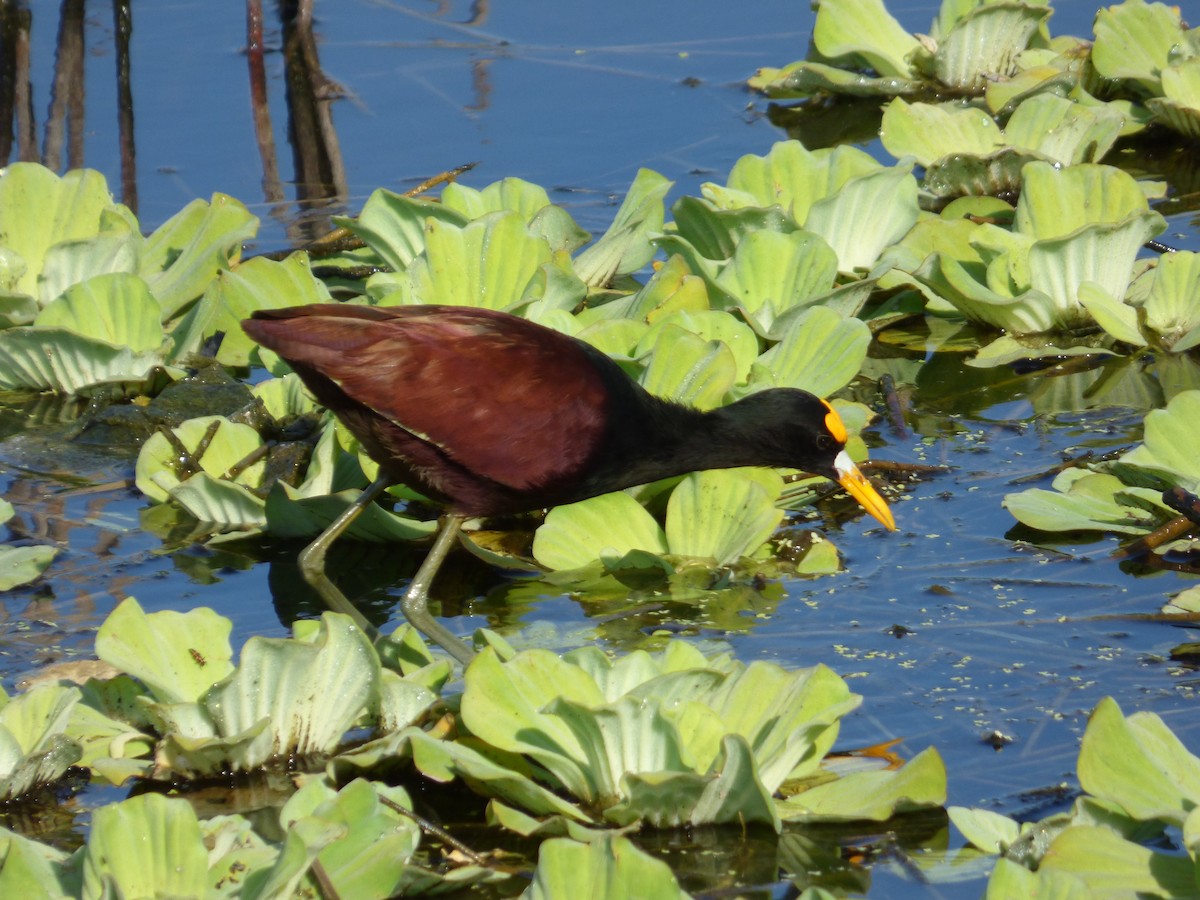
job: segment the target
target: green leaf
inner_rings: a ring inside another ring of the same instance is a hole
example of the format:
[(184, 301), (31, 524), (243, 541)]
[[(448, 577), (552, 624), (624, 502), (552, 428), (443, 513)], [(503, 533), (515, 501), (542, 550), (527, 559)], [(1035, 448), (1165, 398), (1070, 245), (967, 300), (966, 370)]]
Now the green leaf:
[[(485, 755), (465, 744), (438, 740), (415, 728), (393, 738), (392, 744), (401, 738), (410, 743), (415, 767), (429, 778), (439, 781), (448, 781), (457, 776), (485, 790), (489, 796), (500, 798), (537, 815), (559, 815), (576, 822), (592, 822), (587, 814), (552, 791), (538, 784), (526, 775)], [(370, 750), (371, 744), (340, 755), (339, 760), (353, 759), (355, 755)]]
[(173, 357), (197, 351), (206, 339), (219, 332), (224, 334), (216, 358), (222, 364), (230, 366), (248, 366), (255, 344), (243, 331), (240, 322), (258, 310), (331, 302), (327, 287), (312, 275), (308, 254), (297, 252), (278, 262), (264, 257), (253, 258), (234, 269), (217, 273), (199, 302), (186, 315), (175, 330)]
[(387, 299), (383, 305), (394, 302), (460, 305), (509, 310), (539, 297), (543, 286), (542, 265), (550, 261), (552, 252), (546, 240), (531, 233), (518, 213), (510, 210), (488, 214), (463, 226), (430, 218), (425, 221), (425, 253), (413, 260), (402, 280), (399, 294)]
[(946, 777), (945, 766), (936, 750), (932, 747), (923, 751), (899, 769), (853, 772), (777, 802), (784, 821), (884, 821), (898, 814), (944, 805), (946, 797)]
[(57, 548), (47, 545), (34, 545), (18, 547), (6, 546), (0, 547), (0, 591), (7, 591), (38, 579), (58, 553)]
[(1200, 306), (1194, 300), (1200, 293), (1200, 254), (1187, 251), (1180, 251), (1162, 256), (1157, 262), (1144, 306), (1146, 314), (1146, 327), (1155, 332), (1172, 351), (1180, 353), (1200, 345)]
[(989, 81), (1008, 77), (1017, 70), (1017, 55), (1026, 49), (1031, 38), (1052, 12), (1049, 8), (1038, 3), (1006, 2), (1001, 1), (978, 4), (955, 23), (948, 33), (941, 38), (933, 56), (932, 73), (941, 84), (963, 91), (980, 92)]
[[(248, 455), (262, 446), (262, 438), (252, 426), (232, 422), (222, 416), (208, 416), (188, 420), (172, 430), (180, 443), (187, 450), (193, 464), (215, 478), (223, 478), (233, 466), (244, 461)], [(161, 433), (156, 433), (147, 440), (140, 450), (135, 468), (135, 479), (138, 489), (153, 501), (164, 502), (182, 482), (180, 468), (179, 450)], [(232, 480), (245, 486), (257, 487), (264, 476), (265, 462), (260, 459), (252, 465), (243, 469)], [(208, 444), (201, 446), (207, 436)]]
[(15, 291), (40, 299), (43, 305), (54, 297), (40, 295), (39, 281), (48, 252), (58, 243), (93, 238), (103, 230), (103, 214), (115, 207), (103, 176), (94, 170), (74, 170), (61, 177), (37, 163), (15, 162), (0, 171), (0, 244), (17, 254), (24, 263), (24, 272), (15, 282)]
[(0, 389), (18, 391), (51, 391), (66, 394), (82, 394), (110, 385), (141, 384), (163, 363), (160, 352), (135, 353), (126, 346), (117, 346), (60, 328), (44, 327), (25, 327), (0, 330)]
[(644, 550), (659, 554), (667, 553), (666, 538), (660, 526), (640, 504), (625, 492), (614, 492), (572, 504), (554, 507), (534, 534), (533, 555), (540, 564), (551, 569), (568, 570), (578, 568), (604, 557), (618, 558), (633, 550)]
[(1169, 65), (1173, 49), (1181, 42), (1184, 32), (1179, 8), (1156, 2), (1148, 4), (1141, 0), (1126, 0), (1126, 2), (1099, 10), (1094, 25), (1095, 39), (1090, 58), (1098, 74), (1105, 78), (1130, 80), (1143, 92), (1150, 95), (1161, 95), (1160, 73)]
[(754, 387), (788, 387), (806, 390), (820, 397), (828, 396), (848, 384), (858, 372), (866, 355), (871, 338), (868, 326), (862, 320), (846, 318), (824, 307), (810, 307), (791, 320), (778, 343), (759, 357), (752, 380)]
[[(658, 331), (654, 344), (654, 352), (639, 379), (641, 386), (656, 396), (704, 409), (710, 409), (720, 405), (734, 385), (738, 374), (738, 364), (730, 347), (722, 340), (707, 340), (676, 324), (667, 323)], [(754, 335), (746, 329), (752, 340)]]
[(860, 60), (884, 78), (895, 76), (906, 77), (912, 73), (906, 57), (919, 47), (919, 42), (900, 25), (885, 8), (882, 0), (827, 0), (819, 5), (813, 32), (813, 42), (823, 57), (830, 59), (845, 57)]
[(337, 792), (320, 781), (309, 782), (290, 798), (280, 813), (281, 823), (287, 826), (302, 818), (313, 818), (342, 832), (339, 838), (321, 849), (317, 858), (329, 883), (340, 897), (385, 898), (397, 895), (408, 876), (405, 870), (419, 842), (420, 830), (415, 822), (390, 808), (381, 799), (385, 797), (405, 808), (411, 808), (411, 801), (402, 789), (373, 784), (363, 779), (355, 779)]
[(469, 220), (463, 213), (446, 205), (427, 200), (406, 197), (383, 189), (376, 189), (367, 200), (358, 218), (334, 218), (337, 224), (346, 228), (365, 242), (384, 264), (395, 272), (404, 272), (425, 249), (425, 232), (428, 221), (432, 220), (459, 228), (465, 226)]
[[(1157, 122), (1193, 139), (1200, 137), (1200, 58), (1190, 58), (1169, 67), (1161, 72), (1163, 97), (1151, 97), (1146, 102), (1146, 106), (1153, 114)], [(1197, 34), (1195, 30), (1188, 34)]]
[(1155, 229), (1147, 234), (1147, 239), (1163, 230), (1165, 224), (1157, 214), (1150, 214), (1145, 194), (1132, 176), (1115, 167), (1090, 164), (1057, 168), (1046, 162), (1033, 162), (1023, 168), (1024, 189), (1017, 206), (1014, 227), (1020, 233), (1042, 240), (1068, 237), (1089, 225), (1119, 225), (1132, 218), (1143, 219)]
[(775, 500), (783, 488), (782, 478), (774, 471), (762, 469), (740, 469), (693, 473), (684, 478), (672, 493), (668, 504), (665, 533), (671, 554), (714, 559), (717, 565), (727, 565), (753, 553), (768, 539), (783, 518), (783, 512), (775, 507)]
[(629, 897), (679, 898), (683, 900), (689, 896), (679, 886), (669, 867), (663, 862), (648, 855), (623, 836), (614, 835), (599, 837), (590, 845), (563, 838), (553, 838), (542, 843), (533, 882), (522, 895), (522, 900), (555, 900), (568, 897), (587, 897), (593, 900), (622, 900)]
[(709, 183), (702, 186), (702, 192), (719, 209), (734, 209), (748, 206), (767, 207), (778, 205), (798, 224), (805, 226), (812, 206), (821, 199), (836, 194), (850, 179), (882, 170), (881, 166), (865, 152), (849, 146), (809, 151), (795, 141), (777, 142), (766, 156), (745, 155), (735, 163), (729, 175), (726, 189)]
[(1087, 886), (1089, 898), (1100, 900), (1116, 900), (1137, 896), (1172, 897), (1181, 898), (1195, 895), (1196, 887), (1195, 863), (1189, 858), (1160, 853), (1126, 840), (1107, 828), (1080, 825), (1068, 828), (1054, 840), (1040, 862), (1038, 875), (1062, 873), (1079, 878)]
[(1051, 94), (1039, 94), (1020, 103), (1005, 126), (1005, 141), (1012, 146), (1036, 152), (1052, 161), (1066, 165), (1097, 162), (1106, 155), (1120, 135), (1124, 117), (1115, 110), (1105, 106), (1088, 107)]
[(1114, 298), (1099, 285), (1089, 281), (1079, 285), (1078, 296), (1079, 302), (1103, 329), (1118, 340), (1135, 347), (1146, 346), (1146, 340), (1139, 329), (1137, 310), (1133, 307)]
[[(743, 380), (748, 376), (751, 366), (759, 354), (759, 342), (753, 330), (742, 321), (728, 312), (704, 309), (700, 310), (679, 309), (671, 312), (664, 311), (655, 317), (650, 327), (642, 332), (633, 351), (634, 356), (641, 356), (647, 353), (656, 353), (664, 331), (676, 326), (709, 342), (719, 341), (730, 351), (736, 363), (736, 380)], [(724, 396), (713, 390), (704, 393), (718, 401)], [(670, 353), (664, 349), (664, 355), (670, 357)], [(676, 371), (681, 367), (671, 366)]]
[(1189, 812), (1200, 804), (1200, 762), (1154, 713), (1141, 712), (1125, 717), (1114, 700), (1105, 697), (1097, 706), (1090, 717), (1083, 739), (1078, 766), (1080, 784), (1091, 796), (1117, 804), (1132, 817), (1142, 821), (1160, 819), (1182, 826)]
[(213, 476), (202, 470), (171, 489), (169, 496), (200, 523), (209, 526), (217, 533), (224, 533), (262, 529), (267, 523), (264, 501), (241, 484)]
[(1200, 483), (1200, 457), (1194, 451), (1196, 439), (1196, 423), (1200, 421), (1200, 391), (1193, 390), (1180, 393), (1169, 402), (1166, 408), (1152, 411), (1146, 416), (1144, 443), (1121, 457), (1121, 463), (1146, 470), (1167, 480), (1172, 484), (1194, 491)]
[(79, 688), (59, 685), (41, 685), (8, 700), (0, 712), (0, 799), (6, 802), (22, 797), (37, 788), (58, 781), (69, 767), (80, 760), (82, 753), (79, 743), (65, 733), (72, 713), (80, 698)]
[(883, 168), (849, 179), (834, 192), (814, 202), (804, 223), (804, 228), (821, 236), (836, 253), (841, 271), (871, 268), (885, 248), (902, 238), (916, 222), (920, 213), (917, 184), (912, 174), (912, 164), (908, 163), (891, 168)]
[(650, 262), (657, 250), (650, 240), (651, 235), (662, 231), (664, 218), (663, 198), (674, 182), (649, 169), (640, 169), (606, 233), (574, 260), (575, 273), (590, 287), (605, 287), (617, 276), (638, 271)]
[(965, 837), (972, 846), (991, 854), (1002, 854), (1021, 834), (1021, 824), (1001, 814), (984, 809), (951, 806), (947, 808), (947, 813), (951, 821)]
[(895, 157), (913, 156), (919, 164), (926, 167), (941, 158), (955, 154), (985, 156), (1005, 145), (1004, 137), (994, 119), (983, 110), (925, 103), (909, 103), (897, 97), (885, 107), (879, 134), (883, 146)]
[(96, 637), (96, 654), (103, 660), (138, 679), (147, 686), (158, 701), (169, 703), (196, 702), (214, 685), (233, 671), (231, 646), (229, 642), (232, 623), (209, 608), (194, 609), (185, 613), (169, 610), (146, 614), (134, 598), (126, 598), (102, 623)]
[(215, 192), (210, 201), (194, 200), (164, 223), (146, 239), (141, 258), (140, 271), (161, 307), (161, 317), (164, 322), (175, 317), (189, 304), (201, 296), (218, 272), (229, 268), (240, 259), (243, 244), (257, 233), (258, 220), (237, 199)]
[(711, 260), (730, 259), (743, 238), (756, 236), (768, 232), (787, 233), (795, 229), (795, 223), (777, 207), (763, 208), (720, 209), (704, 199), (691, 196), (683, 196), (672, 207), (673, 225), (678, 235), (689, 243), (702, 256)]
[(34, 322), (34, 327), (57, 328), (112, 345), (127, 347), (137, 355), (158, 350), (164, 342), (164, 334), (158, 320), (158, 305), (143, 280), (135, 275), (113, 274), (97, 276), (72, 287), (45, 307)]
[(68, 854), (44, 844), (0, 827), (0, 895), (38, 900), (64, 900), (81, 895), (75, 868), (70, 865)]
[(83, 897), (100, 899), (115, 895), (126, 897), (206, 897), (208, 890), (208, 856), (195, 812), (188, 800), (166, 797), (157, 793), (149, 793), (97, 809), (92, 816), (92, 826), (83, 856)]
[[(1030, 527), (1046, 531), (1097, 530), (1128, 534), (1141, 535), (1153, 529), (1158, 523), (1157, 518), (1144, 510), (1120, 503), (1116, 495), (1127, 487), (1114, 475), (1069, 470), (1056, 477), (1052, 491), (1033, 489), (1005, 496), (1002, 504), (1017, 520)], [(1146, 491), (1147, 500), (1157, 492)]]
[(378, 691), (380, 663), (369, 639), (344, 614), (324, 613), (321, 628), (314, 642), (254, 636), (245, 643), (236, 672), (205, 695), (204, 703), (220, 735), (237, 736), (266, 719), (270, 725), (242, 750), (228, 760), (235, 771), (255, 769), (269, 760), (332, 752)]
[(617, 824), (627, 824), (639, 819), (657, 828), (736, 822), (767, 824), (778, 832), (780, 824), (770, 793), (764, 786), (756, 770), (754, 755), (743, 736), (726, 734), (721, 739), (722, 752), (710, 772), (703, 776), (684, 772), (630, 772), (624, 776), (625, 800), (606, 811), (606, 818)]
[(838, 268), (838, 256), (820, 236), (804, 231), (782, 233), (764, 230), (747, 234), (738, 245), (732, 259), (721, 271), (714, 283), (765, 330), (769, 330), (779, 315), (791, 308), (805, 305), (828, 293), (835, 285)]
[(1009, 859), (1001, 858), (997, 863), (988, 885), (986, 900), (1008, 900), (1019, 897), (1026, 898), (1036, 897), (1040, 900), (1091, 900), (1096, 896), (1084, 880), (1065, 870), (1040, 870), (1036, 873)]
[(63, 292), (96, 276), (117, 273), (136, 274), (139, 269), (139, 259), (143, 239), (140, 234), (119, 231), (103, 233), (88, 239), (61, 242), (47, 249), (39, 287), (40, 300), (43, 305), (60, 296)]

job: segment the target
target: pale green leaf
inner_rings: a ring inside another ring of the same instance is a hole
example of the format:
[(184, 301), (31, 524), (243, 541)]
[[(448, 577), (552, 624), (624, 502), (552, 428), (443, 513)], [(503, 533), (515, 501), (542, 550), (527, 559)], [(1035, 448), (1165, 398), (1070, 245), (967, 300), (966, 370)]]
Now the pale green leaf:
[(1200, 391), (1192, 390), (1183, 392), (1175, 396), (1164, 409), (1153, 410), (1146, 415), (1144, 443), (1121, 457), (1121, 463), (1148, 470), (1192, 491), (1200, 484), (1200, 455), (1195, 453), (1196, 423), (1200, 421)]
[(36, 298), (40, 296), (39, 281), (48, 252), (57, 243), (93, 238), (103, 230), (103, 214), (115, 206), (102, 174), (93, 170), (74, 170), (61, 177), (37, 163), (15, 162), (0, 170), (0, 244), (17, 254), (24, 263), (24, 270), (15, 283), (16, 291)]
[(1089, 900), (1118, 900), (1138, 896), (1171, 897), (1182, 898), (1196, 895), (1195, 863), (1190, 858), (1161, 853), (1126, 840), (1108, 828), (1081, 825), (1068, 828), (1053, 841), (1039, 864), (1039, 876), (1061, 873), (1080, 879), (1087, 887)]
[(721, 404), (735, 384), (738, 374), (738, 362), (729, 346), (721, 340), (707, 340), (677, 324), (667, 323), (658, 333), (649, 362), (639, 378), (640, 385), (653, 395), (703, 409), (711, 409)]
[(336, 218), (334, 222), (346, 228), (365, 242), (384, 264), (396, 272), (404, 272), (416, 257), (424, 251), (426, 223), (431, 219), (458, 227), (465, 226), (469, 220), (463, 213), (446, 205), (423, 199), (406, 197), (384, 189), (378, 189), (371, 194), (357, 218)]
[(775, 499), (783, 488), (782, 480), (776, 472), (764, 469), (740, 469), (692, 473), (684, 478), (672, 493), (668, 504), (665, 531), (670, 554), (714, 559), (717, 565), (727, 565), (753, 553), (768, 539), (783, 518), (783, 512), (775, 507)]
[(763, 230), (747, 234), (739, 243), (731, 260), (723, 268), (715, 284), (765, 329), (769, 329), (777, 317), (789, 308), (806, 305), (829, 292), (837, 282), (838, 256), (820, 236), (804, 231), (785, 233)]
[(1093, 711), (1083, 738), (1078, 765), (1080, 784), (1091, 796), (1117, 804), (1138, 821), (1161, 819), (1182, 826), (1189, 811), (1200, 804), (1200, 762), (1154, 713), (1141, 712), (1125, 717), (1114, 700), (1105, 697)]
[(568, 570), (586, 565), (599, 558), (610, 557), (618, 558), (632, 550), (643, 550), (658, 554), (667, 553), (666, 538), (660, 526), (640, 504), (625, 492), (614, 492), (552, 509), (534, 534), (533, 555), (540, 564), (551, 569)]
[(1114, 298), (1098, 284), (1088, 281), (1079, 285), (1078, 294), (1079, 302), (1099, 325), (1109, 334), (1119, 340), (1136, 347), (1146, 346), (1146, 340), (1139, 329), (1137, 311), (1134, 307)]
[(142, 384), (164, 362), (159, 351), (136, 353), (126, 346), (118, 346), (64, 329), (35, 326), (0, 330), (0, 389), (18, 391), (50, 391), (66, 394), (84, 394), (107, 385)]
[(1052, 12), (1048, 7), (1033, 3), (1001, 0), (978, 5), (956, 22), (940, 40), (933, 59), (933, 74), (941, 84), (960, 90), (980, 92), (988, 81), (1012, 75), (1017, 69), (1017, 56), (1028, 47), (1030, 39)]
[(83, 897), (92, 900), (114, 896), (131, 897), (199, 897), (208, 895), (208, 855), (194, 809), (188, 800), (167, 797), (158, 793), (148, 793), (121, 802), (101, 807), (93, 812), (91, 828), (83, 858)]
[(679, 886), (667, 864), (648, 855), (623, 836), (600, 837), (594, 843), (584, 844), (564, 838), (553, 838), (542, 843), (533, 882), (521, 896), (523, 900), (557, 900), (569, 897), (586, 897), (592, 900), (623, 900), (630, 897), (678, 898), (685, 900), (689, 896)]
[(1146, 94), (1161, 95), (1160, 73), (1168, 67), (1173, 49), (1181, 42), (1184, 33), (1179, 7), (1171, 7), (1159, 2), (1146, 3), (1141, 0), (1128, 0), (1123, 3), (1098, 10), (1094, 25), (1095, 39), (1090, 58), (1098, 73), (1104, 78), (1130, 80)]
[(36, 580), (47, 568), (58, 552), (57, 548), (47, 545), (34, 545), (18, 547), (6, 546), (0, 547), (0, 591), (7, 591)]
[(879, 75), (885, 77), (910, 75), (912, 71), (906, 57), (919, 46), (917, 39), (907, 32), (888, 11), (881, 0), (833, 0), (819, 4), (813, 32), (813, 42), (823, 57), (830, 59), (849, 57), (861, 60)]
[(896, 815), (921, 809), (940, 807), (946, 800), (946, 771), (940, 755), (931, 746), (896, 770), (883, 769), (850, 773), (777, 802), (784, 821), (884, 821)]
[(219, 272), (209, 284), (200, 302), (190, 309), (175, 330), (173, 356), (197, 351), (206, 339), (219, 332), (224, 334), (216, 356), (218, 361), (229, 366), (248, 366), (255, 343), (243, 332), (240, 322), (258, 310), (331, 302), (326, 285), (312, 275), (308, 254), (297, 252), (280, 261), (257, 256), (234, 269)]
[[(232, 422), (222, 416), (208, 416), (188, 420), (172, 430), (181, 445), (187, 450), (193, 464), (216, 479), (226, 476), (231, 467), (242, 462), (264, 442), (252, 426)], [(180, 474), (190, 474), (181, 468), (180, 451), (161, 433), (156, 433), (147, 440), (140, 450), (135, 468), (135, 478), (138, 489), (152, 500), (164, 503), (170, 494), (181, 482)], [(264, 475), (265, 461), (260, 459), (238, 473), (233, 481), (249, 487), (257, 487)]]
[(241, 202), (225, 194), (215, 193), (208, 202), (198, 199), (191, 202), (147, 237), (141, 255), (140, 272), (160, 305), (163, 322), (174, 318), (189, 304), (200, 297), (218, 272), (228, 269), (240, 259), (243, 244), (257, 234), (258, 221)]
[(663, 199), (673, 183), (658, 173), (648, 169), (640, 169), (606, 233), (577, 256), (574, 262), (575, 272), (588, 286), (599, 287), (608, 285), (614, 277), (638, 271), (650, 262), (657, 250), (650, 240), (651, 235), (662, 232), (664, 217)]
[(118, 274), (97, 276), (75, 285), (45, 307), (34, 322), (34, 327), (59, 328), (92, 339), (114, 345), (127, 347), (137, 355), (159, 349), (164, 341), (163, 329), (157, 320), (158, 306), (143, 280), (135, 275)]
[(921, 166), (928, 166), (938, 159), (954, 154), (985, 156), (1004, 145), (1004, 137), (994, 119), (984, 110), (918, 102), (910, 103), (897, 97), (885, 107), (879, 134), (883, 146), (895, 157), (913, 156)]
[(214, 531), (221, 533), (252, 530), (265, 527), (267, 523), (264, 501), (241, 484), (213, 476), (201, 470), (170, 490), (170, 497), (199, 522), (212, 527)]
[(544, 281), (541, 266), (550, 260), (552, 252), (545, 239), (531, 233), (518, 212), (502, 211), (488, 214), (463, 226), (430, 218), (425, 221), (425, 252), (410, 264), (397, 299), (405, 303), (462, 305), (509, 310), (540, 296)]
[(378, 691), (380, 664), (369, 639), (347, 616), (326, 612), (322, 617), (322, 627), (315, 642), (254, 636), (244, 645), (236, 672), (205, 695), (204, 704), (221, 735), (237, 736), (267, 719), (270, 723), (250, 744), (229, 756), (232, 769), (244, 771), (256, 768), (273, 759), (332, 752)]
[(779, 343), (759, 357), (752, 383), (757, 387), (790, 387), (806, 390), (820, 397), (825, 397), (842, 388), (858, 373), (870, 343), (870, 330), (862, 320), (846, 318), (824, 307), (809, 307), (790, 322)]
[(100, 658), (144, 683), (158, 700), (167, 703), (185, 703), (198, 701), (211, 687), (233, 671), (232, 650), (229, 639), (233, 623), (208, 608), (197, 608), (184, 613), (168, 609), (146, 614), (134, 598), (126, 598), (102, 623), (96, 637), (96, 653)]
[(972, 845), (990, 854), (1001, 854), (1020, 836), (1021, 828), (1020, 823), (1008, 817), (986, 809), (952, 806), (947, 808), (947, 813), (951, 821)]

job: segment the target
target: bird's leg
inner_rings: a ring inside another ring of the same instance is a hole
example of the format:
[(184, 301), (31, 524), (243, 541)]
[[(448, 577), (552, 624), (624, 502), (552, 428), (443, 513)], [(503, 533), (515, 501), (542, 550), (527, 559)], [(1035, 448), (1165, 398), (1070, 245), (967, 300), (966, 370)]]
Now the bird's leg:
[(363, 632), (373, 639), (377, 636), (377, 631), (362, 614), (329, 579), (325, 571), (325, 562), (328, 548), (352, 523), (367, 505), (389, 486), (391, 480), (382, 476), (372, 483), (300, 554), (298, 562), (302, 575), (307, 583), (316, 591), (331, 610), (349, 615)]
[(403, 598), (401, 608), (409, 622), (418, 630), (438, 644), (465, 667), (474, 659), (475, 654), (467, 644), (447, 629), (428, 612), (427, 605), (429, 588), (439, 568), (456, 540), (465, 516), (451, 514), (445, 517), (440, 531), (432, 547), (408, 587)]

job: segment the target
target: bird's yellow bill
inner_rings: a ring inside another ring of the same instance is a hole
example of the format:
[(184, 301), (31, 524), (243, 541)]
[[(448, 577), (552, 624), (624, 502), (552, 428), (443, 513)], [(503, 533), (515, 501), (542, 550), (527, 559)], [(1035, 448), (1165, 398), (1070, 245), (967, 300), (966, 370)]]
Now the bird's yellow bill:
[(874, 487), (865, 477), (843, 450), (834, 461), (834, 465), (838, 483), (856, 499), (866, 511), (881, 523), (889, 530), (896, 530), (895, 521), (887, 503)]

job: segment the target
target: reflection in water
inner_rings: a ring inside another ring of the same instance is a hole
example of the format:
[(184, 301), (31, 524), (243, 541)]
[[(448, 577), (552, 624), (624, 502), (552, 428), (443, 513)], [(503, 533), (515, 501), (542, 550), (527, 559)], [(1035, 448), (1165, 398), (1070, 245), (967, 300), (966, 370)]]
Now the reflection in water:
[(57, 56), (50, 109), (46, 127), (42, 163), (56, 171), (61, 167), (64, 132), (69, 136), (68, 165), (71, 169), (84, 166), (83, 141), (84, 119), (84, 0), (64, 0), (60, 14)]
[[(37, 139), (37, 117), (33, 102), (31, 38), (35, 13), (19, 0), (0, 0), (0, 167), (11, 161), (37, 161), (56, 171), (85, 166), (85, 59), (98, 48), (86, 46), (85, 0), (63, 0), (60, 7), (50, 103), (40, 152)], [(333, 123), (332, 103), (346, 93), (321, 69), (313, 27), (312, 0), (289, 0), (278, 5), (282, 31), (289, 141), (292, 146), (296, 200), (303, 209), (320, 209), (321, 214), (292, 229), (291, 242), (299, 245), (331, 230), (329, 215), (344, 212), (346, 178), (338, 137)], [(138, 205), (137, 148), (135, 138), (133, 81), (137, 74), (130, 51), (134, 22), (130, 0), (113, 0), (117, 132), (120, 151), (120, 200), (136, 214)], [(246, 38), (252, 118), (262, 161), (264, 197), (280, 215), (283, 194), (270, 115), (261, 0), (247, 0)]]
[(116, 51), (117, 111), (121, 166), (122, 201), (136, 214), (138, 210), (136, 156), (130, 52), (130, 40), (132, 32), (132, 11), (128, 0), (114, 0), (114, 31)]

